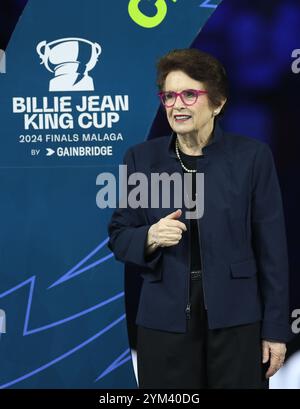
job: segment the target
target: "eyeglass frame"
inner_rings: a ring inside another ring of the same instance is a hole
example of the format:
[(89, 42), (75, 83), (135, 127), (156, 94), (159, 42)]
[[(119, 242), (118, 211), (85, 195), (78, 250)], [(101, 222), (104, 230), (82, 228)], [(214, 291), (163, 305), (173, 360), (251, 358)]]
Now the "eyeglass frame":
[[(160, 98), (162, 103), (165, 107), (170, 108), (174, 106), (176, 102), (178, 96), (179, 96), (184, 105), (190, 106), (194, 105), (197, 102), (199, 95), (203, 95), (208, 94), (208, 91), (202, 90), (190, 89), (186, 89), (180, 92), (170, 91), (162, 91), (157, 94)], [(182, 95), (183, 92), (187, 92), (188, 91), (192, 91), (198, 93), (194, 102), (190, 104), (185, 102)], [(173, 93), (171, 94), (175, 95), (175, 100), (173, 104), (171, 105), (166, 105), (163, 101), (163, 96), (167, 93)]]

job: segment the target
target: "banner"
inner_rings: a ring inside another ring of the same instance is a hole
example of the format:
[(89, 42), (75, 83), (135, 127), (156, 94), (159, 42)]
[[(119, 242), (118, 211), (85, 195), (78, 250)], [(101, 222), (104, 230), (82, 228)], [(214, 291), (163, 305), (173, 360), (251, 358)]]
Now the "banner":
[(155, 80), (155, 64), (159, 57), (171, 49), (189, 47), (220, 1), (142, 0), (103, 1), (95, 0), (29, 0), (6, 51), (6, 73), (0, 76), (0, 172), (1, 190), (0, 213), (0, 307), (1, 311), (0, 350), (0, 388), (130, 388), (136, 385), (128, 341), (124, 300), (123, 265), (117, 262), (107, 248), (107, 226), (112, 210), (97, 207), (97, 176), (102, 172), (116, 172), (127, 148), (145, 139), (159, 108)]

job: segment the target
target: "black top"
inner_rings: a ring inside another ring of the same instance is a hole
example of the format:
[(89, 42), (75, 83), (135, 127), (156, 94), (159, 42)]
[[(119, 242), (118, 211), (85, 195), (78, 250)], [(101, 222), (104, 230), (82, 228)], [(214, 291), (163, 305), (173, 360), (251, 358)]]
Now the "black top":
[[(196, 270), (201, 270), (201, 258), (199, 242), (198, 227), (197, 219), (190, 219), (190, 233), (189, 231), (190, 236), (191, 250), (190, 257), (191, 267), (191, 271)], [(180, 151), (180, 156), (183, 163), (188, 169), (195, 170), (197, 169), (197, 159), (202, 159), (204, 155), (198, 155), (194, 156), (192, 155), (188, 155)], [(192, 200), (195, 200), (196, 180), (196, 172), (192, 172)], [(188, 209), (191, 211), (195, 210), (195, 206), (193, 209)], [(183, 169), (186, 173), (188, 172)]]

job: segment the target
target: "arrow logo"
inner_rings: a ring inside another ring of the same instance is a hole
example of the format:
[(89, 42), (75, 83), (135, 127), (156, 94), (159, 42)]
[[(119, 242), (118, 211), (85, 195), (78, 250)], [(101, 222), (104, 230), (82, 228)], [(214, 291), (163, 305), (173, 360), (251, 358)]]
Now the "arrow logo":
[(46, 156), (52, 156), (55, 152), (53, 149), (49, 148), (47, 148), (47, 151)]

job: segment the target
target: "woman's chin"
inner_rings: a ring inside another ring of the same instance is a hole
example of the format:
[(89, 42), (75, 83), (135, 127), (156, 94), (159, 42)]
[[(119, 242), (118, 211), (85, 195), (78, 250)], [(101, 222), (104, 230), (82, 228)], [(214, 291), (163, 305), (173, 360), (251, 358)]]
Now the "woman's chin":
[(182, 134), (187, 134), (193, 132), (193, 130), (191, 126), (187, 126), (186, 124), (180, 124), (176, 123), (175, 125), (174, 122), (171, 126), (174, 132)]

